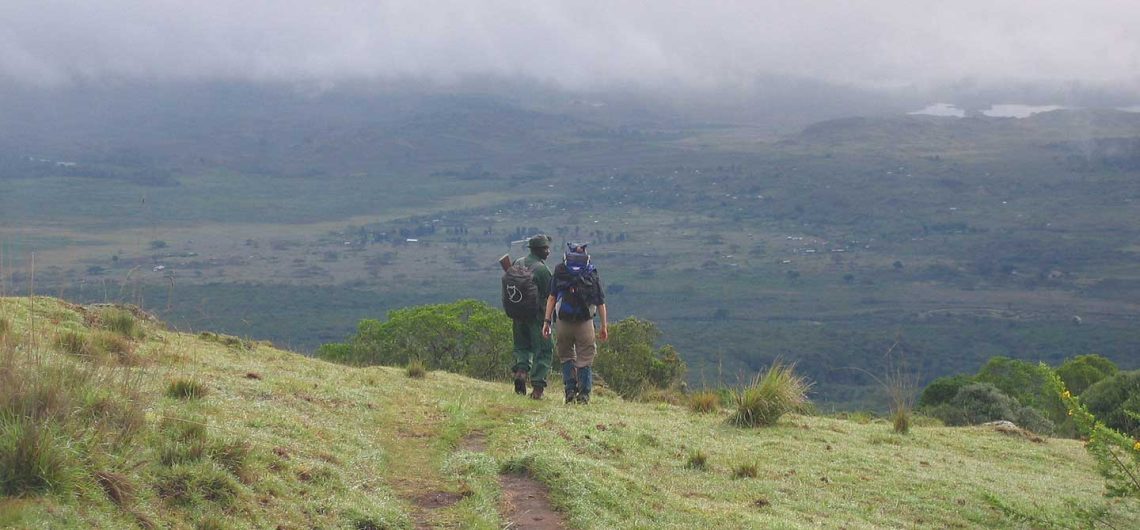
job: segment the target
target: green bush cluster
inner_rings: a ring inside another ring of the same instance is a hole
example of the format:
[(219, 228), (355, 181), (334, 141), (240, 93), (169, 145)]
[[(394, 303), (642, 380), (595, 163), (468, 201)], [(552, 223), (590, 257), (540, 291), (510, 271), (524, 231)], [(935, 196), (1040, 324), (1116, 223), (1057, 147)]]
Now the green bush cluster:
[(354, 365), (407, 366), (412, 359), (419, 359), (428, 370), (445, 370), (487, 380), (495, 380), (505, 378), (513, 362), (511, 342), (511, 322), (501, 310), (479, 301), (467, 299), (452, 303), (409, 307), (389, 312), (387, 321), (363, 320), (359, 322), (356, 334), (345, 343), (325, 344), (318, 349), (317, 356), (326, 360)]
[[(1051, 388), (1061, 400), (1068, 416), (1072, 418), (1078, 433), (1088, 441), (1084, 446), (1097, 462), (1098, 470), (1106, 480), (1106, 488), (1109, 496), (1140, 498), (1140, 441), (1135, 440), (1136, 434), (1127, 435), (1101, 421), (1081, 397), (1072, 393), (1055, 371), (1042, 363), (1039, 368), (1049, 382)], [(1124, 398), (1123, 413), (1133, 420), (1140, 420), (1140, 409), (1135, 408), (1135, 402), (1127, 403), (1140, 389), (1135, 386), (1140, 380), (1140, 371), (1130, 372), (1131, 377), (1114, 376), (1096, 383), (1086, 391), (1085, 395), (1089, 395), (1095, 386), (1102, 385), (1107, 388), (1111, 387), (1110, 394), (1119, 388), (1131, 391), (1131, 395)]]
[[(1078, 433), (1067, 408), (1054, 390), (1050, 378), (1035, 364), (999, 356), (991, 358), (975, 375), (960, 374), (936, 379), (924, 388), (918, 400), (918, 410), (949, 425), (970, 425), (1005, 419), (1037, 433), (1074, 436)], [(1128, 431), (1135, 425), (1123, 410), (1130, 396), (1139, 395), (1129, 384), (1126, 374), (1119, 374), (1116, 365), (1100, 355), (1090, 354), (1067, 359), (1056, 369), (1056, 373), (1073, 394), (1090, 394), (1088, 402), (1098, 416), (1103, 416), (1108, 425)]]
[[(409, 307), (389, 312), (387, 321), (363, 320), (358, 323), (357, 332), (347, 342), (323, 344), (316, 352), (317, 357), (330, 361), (353, 365), (380, 365), (405, 367), (412, 378), (420, 371), (443, 370), (488, 380), (499, 380), (505, 378), (514, 362), (512, 352), (512, 323), (501, 310), (476, 300), (460, 300), (452, 303)], [(682, 399), (676, 392), (684, 378), (686, 367), (678, 352), (669, 344), (656, 349), (655, 343), (662, 333), (654, 323), (631, 316), (610, 326), (608, 341), (599, 343), (599, 352), (594, 365), (595, 372), (608, 388), (626, 398), (641, 397), (653, 392), (666, 391)], [(412, 363), (419, 363), (415, 370)]]
[(961, 388), (949, 402), (936, 405), (926, 409), (925, 413), (939, 419), (949, 426), (975, 425), (983, 423), (1003, 420), (1012, 422), (1031, 431), (1041, 434), (1053, 434), (1055, 424), (1035, 408), (1022, 405), (1015, 399), (1002, 392), (999, 388), (989, 383), (972, 383)]
[(676, 350), (669, 344), (654, 350), (656, 341), (660, 338), (661, 332), (652, 322), (634, 317), (629, 317), (609, 326), (609, 340), (598, 344), (599, 352), (594, 364), (594, 370), (610, 389), (626, 398), (636, 397), (651, 389), (674, 389), (682, 382), (687, 367)]
[(1140, 439), (1140, 405), (1140, 370), (1127, 372), (1122, 372), (1100, 380), (1088, 387), (1084, 392), (1079, 394), (1088, 411), (1109, 427), (1128, 434), (1135, 438)]

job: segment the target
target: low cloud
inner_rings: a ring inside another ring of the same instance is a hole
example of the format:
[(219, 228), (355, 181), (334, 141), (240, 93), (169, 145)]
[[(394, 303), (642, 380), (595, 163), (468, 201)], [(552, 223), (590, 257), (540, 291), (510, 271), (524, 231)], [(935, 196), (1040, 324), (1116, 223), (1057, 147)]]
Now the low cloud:
[(446, 83), (472, 75), (522, 77), (580, 90), (621, 86), (708, 88), (745, 87), (761, 76), (793, 76), (864, 87), (923, 87), (960, 82), (1079, 82), (1119, 87), (1140, 87), (1140, 33), (1133, 28), (1140, 15), (1140, 3), (1115, 1), (1003, 0), (833, 2), (743, 1), (739, 2), (655, 1), (422, 1), (392, 2), (353, 0), (299, 1), (246, 0), (242, 1), (106, 0), (98, 2), (9, 0), (0, 7), (0, 77), (32, 85), (55, 85), (94, 80), (226, 80), (323, 81), (412, 78)]

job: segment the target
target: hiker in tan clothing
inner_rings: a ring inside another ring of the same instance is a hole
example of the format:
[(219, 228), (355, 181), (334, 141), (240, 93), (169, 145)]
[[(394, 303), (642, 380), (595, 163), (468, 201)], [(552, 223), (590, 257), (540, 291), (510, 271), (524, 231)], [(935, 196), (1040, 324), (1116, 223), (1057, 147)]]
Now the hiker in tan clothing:
[(555, 347), (562, 369), (566, 403), (588, 403), (592, 387), (592, 366), (596, 351), (594, 316), (599, 316), (601, 326), (597, 331), (597, 338), (604, 341), (608, 338), (608, 327), (603, 288), (599, 276), (586, 251), (586, 244), (569, 243), (563, 262), (557, 265), (551, 278), (550, 293), (546, 303), (542, 333), (544, 337), (551, 337), (553, 321), (559, 323)]

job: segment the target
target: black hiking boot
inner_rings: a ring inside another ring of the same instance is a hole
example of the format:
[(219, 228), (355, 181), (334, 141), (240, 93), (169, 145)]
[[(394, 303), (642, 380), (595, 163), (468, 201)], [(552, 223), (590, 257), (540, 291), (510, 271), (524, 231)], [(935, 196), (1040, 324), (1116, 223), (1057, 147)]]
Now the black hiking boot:
[(578, 395), (576, 389), (566, 389), (565, 392), (565, 403), (568, 404), (573, 403)]
[(575, 402), (579, 404), (585, 405), (589, 403), (590, 395), (586, 393), (578, 393), (575, 398)]
[(517, 371), (514, 374), (514, 389), (515, 393), (521, 395), (525, 395), (527, 391), (526, 384), (527, 372)]
[(530, 398), (535, 400), (539, 400), (543, 399), (544, 387), (542, 386), (534, 386), (532, 393), (530, 394)]

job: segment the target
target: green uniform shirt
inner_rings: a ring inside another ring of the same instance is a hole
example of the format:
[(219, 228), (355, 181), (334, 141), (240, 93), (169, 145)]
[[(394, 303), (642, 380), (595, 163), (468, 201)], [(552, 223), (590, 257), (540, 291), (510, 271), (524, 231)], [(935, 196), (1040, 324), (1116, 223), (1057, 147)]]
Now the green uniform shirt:
[[(550, 293), (550, 282), (552, 275), (551, 271), (544, 261), (531, 252), (525, 257), (519, 258), (525, 267), (530, 268), (533, 266), (533, 278), (537, 286), (540, 315), (545, 312), (546, 301)], [(537, 266), (533, 265), (538, 262)]]

